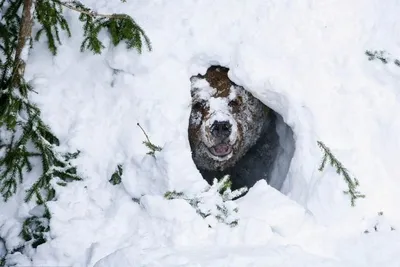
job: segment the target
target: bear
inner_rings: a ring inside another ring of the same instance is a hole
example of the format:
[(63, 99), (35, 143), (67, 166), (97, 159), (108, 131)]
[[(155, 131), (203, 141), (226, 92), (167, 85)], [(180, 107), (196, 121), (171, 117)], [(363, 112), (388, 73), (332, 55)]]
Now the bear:
[(192, 153), (192, 158), (198, 170), (206, 181), (211, 185), (215, 177), (219, 180), (226, 175), (230, 175), (231, 187), (232, 191), (243, 187), (251, 188), (258, 180), (264, 179), (268, 182), (276, 157), (279, 141), (278, 135), (275, 129), (276, 114), (248, 91), (231, 81), (228, 76), (228, 68), (221, 66), (210, 66), (204, 75), (191, 76), (191, 89), (192, 103), (188, 130), (189, 142)]

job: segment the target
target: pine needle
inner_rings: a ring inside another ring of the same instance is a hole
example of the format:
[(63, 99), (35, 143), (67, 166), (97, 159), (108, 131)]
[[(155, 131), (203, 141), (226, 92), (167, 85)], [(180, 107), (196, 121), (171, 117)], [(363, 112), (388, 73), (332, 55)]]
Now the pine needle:
[(352, 178), (349, 173), (348, 171), (342, 164), (332, 153), (330, 149), (322, 142), (321, 141), (317, 141), (318, 146), (319, 146), (324, 153), (319, 169), (322, 172), (324, 169), (327, 161), (329, 160), (331, 166), (335, 168), (338, 175), (341, 175), (346, 183), (348, 187), (348, 190), (344, 191), (344, 193), (350, 196), (351, 206), (355, 206), (355, 200), (359, 198), (365, 198), (365, 195), (360, 193), (356, 188), (359, 186), (359, 182), (356, 178)]

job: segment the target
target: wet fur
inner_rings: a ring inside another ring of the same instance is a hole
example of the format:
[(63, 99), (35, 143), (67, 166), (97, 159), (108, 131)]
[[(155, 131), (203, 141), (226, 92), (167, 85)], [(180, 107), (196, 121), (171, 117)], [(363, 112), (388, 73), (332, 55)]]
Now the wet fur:
[[(268, 180), (271, 168), (274, 161), (278, 142), (278, 137), (275, 130), (275, 114), (260, 101), (253, 96), (242, 87), (235, 84), (228, 77), (228, 69), (218, 66), (212, 66), (207, 71), (205, 75), (199, 75), (192, 77), (192, 99), (193, 104), (189, 124), (189, 140), (192, 152), (192, 157), (197, 167), (205, 180), (211, 184), (214, 177), (219, 179), (228, 173), (231, 177), (232, 185), (233, 189), (239, 188), (245, 186), (249, 187), (253, 186), (255, 182), (261, 179)], [(215, 101), (215, 99), (228, 103), (229, 116), (234, 122), (237, 132), (236, 139), (232, 140), (233, 153), (230, 157), (223, 160), (212, 156), (209, 151), (209, 146), (219, 141), (213, 139), (207, 127), (211, 118), (210, 109), (210, 101)], [(210, 96), (201, 91), (196, 85), (200, 81), (205, 80), (213, 90)], [(235, 105), (231, 104), (235, 101)]]

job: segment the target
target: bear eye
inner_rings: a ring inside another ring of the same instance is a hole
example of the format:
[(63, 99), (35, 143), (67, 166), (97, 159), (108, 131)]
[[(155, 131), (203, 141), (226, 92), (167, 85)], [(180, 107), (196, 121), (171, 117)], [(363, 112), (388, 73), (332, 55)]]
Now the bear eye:
[(231, 100), (229, 103), (229, 106), (233, 108), (235, 108), (239, 107), (239, 106), (241, 103), (240, 99), (233, 99), (235, 100)]
[(193, 104), (192, 108), (198, 110), (203, 109), (206, 105), (206, 103), (203, 99), (202, 101), (198, 101)]

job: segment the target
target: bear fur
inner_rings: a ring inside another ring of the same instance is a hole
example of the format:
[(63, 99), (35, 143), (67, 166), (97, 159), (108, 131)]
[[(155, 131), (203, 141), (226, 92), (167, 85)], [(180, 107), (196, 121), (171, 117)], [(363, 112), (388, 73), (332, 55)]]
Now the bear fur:
[(204, 75), (199, 75), (191, 77), (192, 89), (191, 87), (192, 107), (189, 122), (189, 141), (192, 152), (192, 157), (196, 166), (206, 181), (211, 185), (214, 178), (220, 179), (225, 175), (230, 175), (233, 189), (253, 186), (259, 179), (264, 179), (268, 182), (276, 156), (279, 143), (279, 139), (275, 129), (276, 114), (250, 93), (230, 80), (228, 76), (229, 69), (219, 66), (211, 66)]

